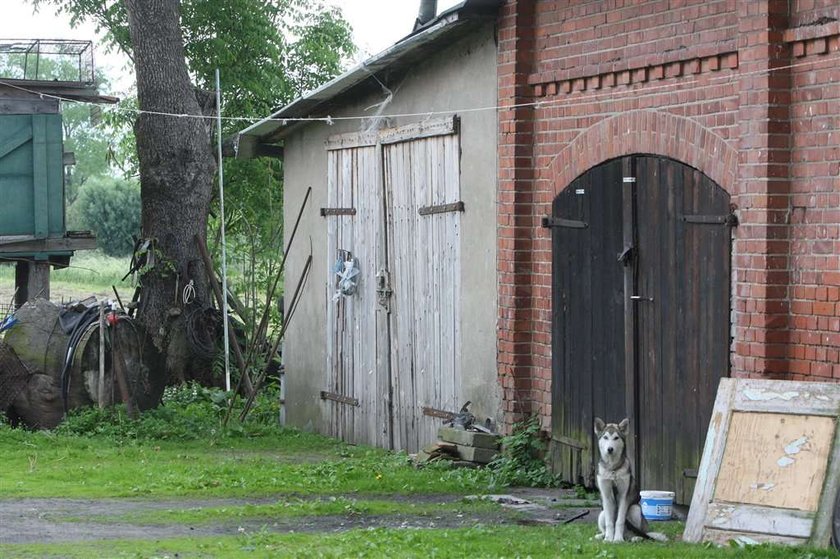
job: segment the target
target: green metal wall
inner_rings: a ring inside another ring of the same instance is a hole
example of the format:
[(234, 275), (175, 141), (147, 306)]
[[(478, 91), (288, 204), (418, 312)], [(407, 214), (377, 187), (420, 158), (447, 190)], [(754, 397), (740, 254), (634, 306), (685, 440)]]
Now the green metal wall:
[(29, 236), (39, 239), (64, 236), (65, 231), (64, 214), (63, 159), (61, 115), (57, 114), (30, 115), (0, 115), (0, 236)]

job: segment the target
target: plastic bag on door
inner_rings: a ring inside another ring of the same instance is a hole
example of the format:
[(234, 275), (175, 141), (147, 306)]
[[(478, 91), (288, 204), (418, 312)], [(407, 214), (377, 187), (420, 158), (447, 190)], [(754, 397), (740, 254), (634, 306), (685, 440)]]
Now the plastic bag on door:
[(360, 277), (360, 273), (358, 260), (348, 251), (340, 250), (338, 258), (333, 268), (336, 284), (336, 288), (332, 299), (335, 301), (342, 297), (352, 296), (357, 290)]

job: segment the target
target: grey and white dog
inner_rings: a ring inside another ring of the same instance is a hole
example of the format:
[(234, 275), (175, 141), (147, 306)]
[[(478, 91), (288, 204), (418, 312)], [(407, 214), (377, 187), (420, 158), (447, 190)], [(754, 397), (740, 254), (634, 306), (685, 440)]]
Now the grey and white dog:
[(598, 464), (597, 483), (601, 498), (603, 509), (598, 518), (599, 534), (595, 537), (610, 542), (621, 542), (625, 540), (625, 528), (636, 535), (635, 539), (652, 539), (660, 541), (668, 540), (663, 534), (648, 532), (647, 522), (642, 513), (638, 488), (635, 482), (632, 464), (626, 452), (626, 440), (629, 433), (629, 420), (625, 418), (619, 424), (611, 423), (607, 424), (599, 418), (595, 418), (594, 431), (597, 437), (600, 459)]

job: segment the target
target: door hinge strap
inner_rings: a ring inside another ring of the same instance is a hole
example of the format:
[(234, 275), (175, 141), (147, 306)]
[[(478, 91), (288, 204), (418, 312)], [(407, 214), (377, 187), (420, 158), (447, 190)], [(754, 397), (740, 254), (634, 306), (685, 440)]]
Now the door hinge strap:
[(465, 211), (465, 206), (463, 201), (457, 201), (457, 202), (445, 204), (419, 207), (418, 211), (419, 215), (423, 216), (451, 212), (461, 212)]
[(559, 444), (573, 448), (577, 450), (584, 450), (588, 447), (575, 439), (567, 436), (559, 435), (552, 435), (551, 440)]
[(331, 208), (321, 207), (320, 210), (320, 214), (322, 217), (333, 216), (356, 215), (356, 208)]
[(588, 223), (584, 222), (585, 221), (572, 220), (547, 216), (542, 216), (542, 228), (552, 228), (557, 227), (564, 228), (583, 229), (588, 227)]
[(451, 412), (430, 407), (423, 407), (422, 410), (423, 415), (431, 417), (442, 418), (440, 419), (451, 420), (455, 418), (457, 414)]
[(738, 217), (734, 214), (727, 214), (725, 215), (683, 215), (682, 220), (687, 223), (698, 224), (717, 224), (729, 226), (731, 227), (738, 226)]
[(320, 391), (320, 398), (323, 400), (329, 400), (344, 404), (358, 407), (360, 405), (358, 399), (352, 397), (334, 393), (324, 391)]

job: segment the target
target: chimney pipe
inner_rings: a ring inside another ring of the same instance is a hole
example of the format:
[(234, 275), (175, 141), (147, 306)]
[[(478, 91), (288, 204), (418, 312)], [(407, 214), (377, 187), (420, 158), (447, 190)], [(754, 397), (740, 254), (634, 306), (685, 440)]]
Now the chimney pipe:
[(420, 6), (417, 18), (415, 22), (414, 29), (415, 31), (433, 19), (434, 19), (437, 13), (437, 0), (420, 0)]

